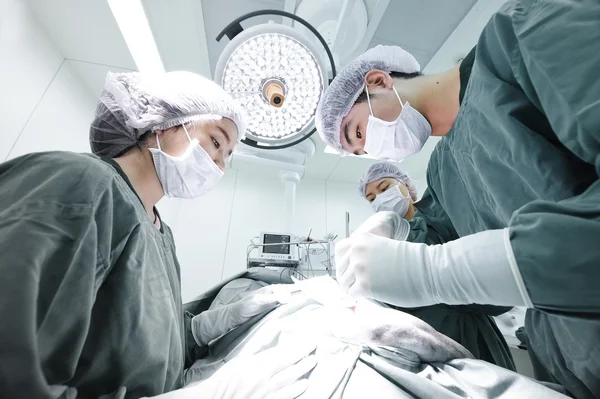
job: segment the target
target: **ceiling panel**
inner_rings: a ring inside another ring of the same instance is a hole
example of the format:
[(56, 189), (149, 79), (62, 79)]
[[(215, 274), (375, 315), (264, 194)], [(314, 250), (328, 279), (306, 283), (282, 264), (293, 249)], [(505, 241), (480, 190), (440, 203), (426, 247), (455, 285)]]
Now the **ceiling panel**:
[(137, 69), (106, 0), (51, 0), (27, 0), (27, 3), (35, 13), (37, 17), (67, 59), (71, 59), (128, 69)]
[(325, 145), (316, 131), (311, 138), (315, 144), (316, 150), (314, 156), (309, 161), (306, 169), (305, 176), (310, 178), (327, 179), (341, 160), (340, 156), (324, 153)]
[(415, 52), (415, 56), (423, 68), (462, 20), (477, 0), (391, 0), (376, 33), (370, 47), (383, 43), (399, 45)]
[(419, 63), (422, 70), (435, 54), (435, 51), (432, 52), (403, 43), (399, 43), (398, 41), (394, 41), (376, 36), (375, 36), (370, 43), (369, 48), (371, 48), (381, 44), (381, 45), (385, 45), (400, 46), (405, 50), (412, 54)]
[(329, 180), (350, 182), (355, 183), (359, 180), (365, 170), (371, 165), (378, 161), (367, 158), (349, 156), (341, 159), (341, 160), (329, 176)]
[(212, 74), (210, 66), (204, 26), (204, 17), (203, 2), (196, 0), (142, 0), (145, 12), (166, 71), (177, 71), (182, 70), (194, 72), (210, 78)]
[(69, 62), (70, 66), (79, 76), (86, 86), (93, 98), (99, 98), (104, 86), (105, 79), (108, 72), (130, 72), (131, 70), (90, 63), (70, 60)]

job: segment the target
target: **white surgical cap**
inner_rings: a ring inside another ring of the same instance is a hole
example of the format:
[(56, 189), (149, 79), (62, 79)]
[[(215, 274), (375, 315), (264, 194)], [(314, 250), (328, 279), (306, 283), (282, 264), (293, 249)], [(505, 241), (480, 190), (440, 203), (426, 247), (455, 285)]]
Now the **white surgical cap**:
[(418, 200), (418, 193), (414, 182), (408, 175), (393, 164), (386, 162), (382, 162), (371, 165), (365, 172), (359, 182), (358, 191), (366, 199), (366, 185), (383, 178), (393, 178), (404, 184), (408, 189), (410, 195), (414, 202)]
[(245, 125), (243, 111), (227, 92), (212, 81), (190, 72), (170, 72), (158, 75), (146, 75), (133, 72), (131, 73), (108, 73), (90, 130), (90, 143), (93, 154), (111, 157), (118, 157), (135, 145), (145, 133), (156, 130), (163, 130), (212, 115), (231, 119), (237, 126), (239, 141), (245, 135)]
[(359, 96), (365, 88), (365, 75), (372, 70), (380, 70), (387, 73), (394, 72), (412, 73), (420, 71), (420, 65), (412, 55), (398, 46), (387, 46), (380, 45), (367, 51), (342, 69), (337, 75), (322, 97), (316, 112), (316, 128), (325, 143), (342, 153), (347, 152), (341, 147), (340, 136), (341, 122), (347, 115)]

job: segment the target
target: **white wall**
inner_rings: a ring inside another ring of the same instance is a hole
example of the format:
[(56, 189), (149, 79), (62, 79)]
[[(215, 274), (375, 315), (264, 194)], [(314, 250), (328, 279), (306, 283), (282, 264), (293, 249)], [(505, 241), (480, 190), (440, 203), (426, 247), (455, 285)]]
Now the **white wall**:
[[(274, 176), (255, 176), (249, 172), (229, 170), (213, 191), (196, 200), (164, 200), (158, 205), (163, 217), (173, 230), (182, 274), (182, 297), (187, 301), (222, 280), (244, 270), (246, 266), (246, 251), (251, 239), (263, 231), (284, 232), (284, 189), (282, 183)], [(356, 193), (356, 184), (310, 179), (303, 179), (297, 187), (296, 214), (293, 233), (305, 236), (312, 229), (311, 237), (322, 238), (329, 233), (338, 236), (338, 240), (345, 237), (345, 210), (351, 212), (351, 229), (355, 228), (372, 213), (371, 206)]]
[(88, 136), (89, 124), (93, 116), (95, 102), (79, 78), (29, 10), (22, 0), (3, 0), (0, 17), (0, 162), (29, 152), (53, 150), (89, 151)]

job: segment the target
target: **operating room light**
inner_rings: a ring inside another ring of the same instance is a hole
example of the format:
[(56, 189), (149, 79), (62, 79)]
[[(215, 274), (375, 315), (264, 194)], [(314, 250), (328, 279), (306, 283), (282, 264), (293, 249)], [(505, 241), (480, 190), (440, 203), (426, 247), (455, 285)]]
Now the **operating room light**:
[[(244, 42), (236, 48), (226, 64), (223, 75), (223, 87), (238, 100), (249, 116), (248, 133), (265, 138), (280, 138), (292, 135), (301, 131), (313, 120), (320, 97), (323, 91), (323, 78), (316, 59), (309, 49), (293, 37), (279, 33), (264, 33), (255, 36)], [(265, 94), (265, 86), (274, 81), (281, 85), (286, 97), (281, 107), (272, 106)]]
[(160, 56), (144, 11), (143, 6), (140, 0), (107, 0), (109, 6), (117, 23), (139, 72), (148, 73), (164, 73), (165, 71)]
[[(281, 149), (298, 144), (314, 133), (316, 108), (328, 83), (327, 76), (329, 72), (335, 77), (335, 63), (331, 52), (326, 42), (319, 32), (307, 22), (293, 14), (278, 10), (260, 10), (242, 16), (231, 22), (217, 37), (218, 42), (226, 34), (230, 41), (223, 50), (215, 68), (215, 81), (223, 86), (239, 103), (246, 113), (248, 122), (246, 137), (242, 142), (253, 147), (267, 149)], [(262, 15), (277, 15), (292, 19), (306, 28), (302, 31), (286, 25), (272, 22), (255, 25), (245, 29), (239, 24), (247, 19)], [(330, 71), (323, 56), (323, 48), (331, 67)]]

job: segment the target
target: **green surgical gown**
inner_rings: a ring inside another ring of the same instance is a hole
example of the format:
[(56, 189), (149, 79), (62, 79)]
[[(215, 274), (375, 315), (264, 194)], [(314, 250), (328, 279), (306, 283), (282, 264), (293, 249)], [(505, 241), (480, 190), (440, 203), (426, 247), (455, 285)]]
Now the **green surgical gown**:
[(161, 232), (152, 223), (126, 177), (114, 161), (104, 161), (92, 155), (63, 152), (28, 154), (0, 165), (0, 315), (0, 398), (95, 398), (104, 395), (109, 398), (152, 396), (178, 388), (182, 385), (184, 353), (183, 317), (180, 290), (180, 274), (171, 230), (163, 223)]
[(472, 71), (458, 115), (452, 129), (436, 146), (428, 167), (428, 183), (432, 199), (447, 213), (442, 219), (461, 236), (492, 229), (509, 228), (512, 248), (520, 271), (535, 308), (527, 312), (526, 330), (530, 340), (530, 347), (552, 375), (574, 395), (583, 398), (600, 397), (600, 17), (600, 3), (596, 0), (529, 0), (509, 2), (490, 20), (479, 39)]

